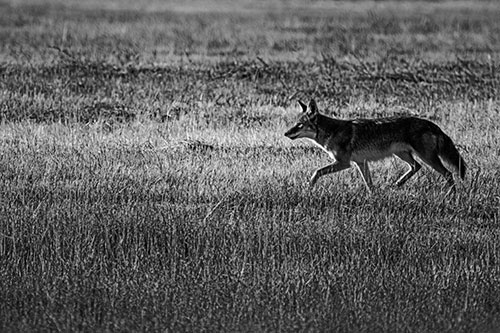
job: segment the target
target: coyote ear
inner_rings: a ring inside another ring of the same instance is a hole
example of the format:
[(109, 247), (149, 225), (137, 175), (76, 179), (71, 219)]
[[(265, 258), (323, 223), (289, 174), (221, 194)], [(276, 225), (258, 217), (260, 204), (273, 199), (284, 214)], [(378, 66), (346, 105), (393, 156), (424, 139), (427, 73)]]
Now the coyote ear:
[(319, 112), (318, 107), (314, 99), (311, 99), (311, 100), (309, 104), (309, 108), (311, 113), (314, 114), (315, 114)]
[(307, 110), (307, 105), (303, 102), (300, 100), (298, 100), (298, 102), (301, 107), (303, 112), (306, 112)]

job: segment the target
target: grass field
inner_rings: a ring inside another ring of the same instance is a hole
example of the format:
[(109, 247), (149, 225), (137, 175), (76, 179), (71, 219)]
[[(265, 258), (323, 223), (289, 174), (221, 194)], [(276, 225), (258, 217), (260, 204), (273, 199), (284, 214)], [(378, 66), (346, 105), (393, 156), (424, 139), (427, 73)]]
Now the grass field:
[[(409, 2), (249, 1), (102, 1), (0, 1), (0, 331), (212, 331), (493, 332), (500, 329), (500, 99), (500, 5), (494, 1)], [(456, 142), (470, 169), (454, 197), (445, 197), (445, 180), (427, 167), (400, 189), (391, 186), (406, 166), (392, 158), (372, 165), (376, 190), (369, 196), (355, 169), (322, 178), (311, 191), (307, 182), (315, 169), (330, 162), (326, 155), (306, 141), (290, 141), (282, 135), (299, 113), (297, 99), (316, 98), (323, 113), (344, 118), (413, 114), (435, 121)]]

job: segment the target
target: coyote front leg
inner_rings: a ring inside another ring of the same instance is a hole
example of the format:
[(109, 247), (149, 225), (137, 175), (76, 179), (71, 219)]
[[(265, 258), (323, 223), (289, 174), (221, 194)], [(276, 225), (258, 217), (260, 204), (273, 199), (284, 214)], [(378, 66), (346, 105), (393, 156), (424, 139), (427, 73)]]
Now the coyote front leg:
[(366, 160), (361, 163), (355, 163), (363, 179), (368, 192), (372, 191), (373, 184), (370, 171), (368, 164)]
[(313, 187), (317, 181), (320, 177), (326, 174), (338, 172), (350, 167), (350, 163), (344, 163), (337, 161), (332, 164), (326, 166), (317, 170), (313, 175), (310, 182), (310, 187)]

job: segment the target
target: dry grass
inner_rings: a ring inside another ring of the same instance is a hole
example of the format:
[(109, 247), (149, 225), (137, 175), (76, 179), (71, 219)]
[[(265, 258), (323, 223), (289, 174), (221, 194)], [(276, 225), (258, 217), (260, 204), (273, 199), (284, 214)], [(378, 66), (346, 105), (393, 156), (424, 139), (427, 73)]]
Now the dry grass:
[[(499, 42), (498, 8), (493, 2), (378, 3), (315, 2), (309, 6), (295, 0), (287, 9), (279, 2), (240, 2), (243, 12), (232, 3), (214, 2), (204, 7), (148, 1), (140, 9), (135, 2), (52, 2), (47, 7), (21, 1), (0, 5), (0, 268), (0, 329), (8, 331), (52, 330), (209, 331), (495, 331), (500, 309), (499, 188)], [(400, 162), (389, 160), (374, 164), (375, 195), (368, 195), (354, 169), (323, 178), (311, 192), (306, 186), (313, 169), (327, 163), (327, 157), (306, 142), (291, 142), (282, 135), (297, 114), (296, 98), (316, 97), (323, 112), (344, 117), (372, 117), (410, 113), (434, 120), (456, 141), (471, 170), (455, 198), (444, 197), (444, 180), (427, 168), (401, 189), (389, 185), (403, 172)]]

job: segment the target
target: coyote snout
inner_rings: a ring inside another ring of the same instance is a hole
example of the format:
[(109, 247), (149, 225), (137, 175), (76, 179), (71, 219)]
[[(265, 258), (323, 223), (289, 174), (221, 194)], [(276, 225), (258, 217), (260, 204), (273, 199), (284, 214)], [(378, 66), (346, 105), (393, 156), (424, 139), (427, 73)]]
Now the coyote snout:
[(333, 158), (335, 162), (317, 170), (311, 178), (312, 187), (322, 175), (340, 171), (350, 167), (352, 161), (361, 173), (368, 190), (373, 186), (368, 162), (382, 159), (394, 155), (408, 164), (409, 168), (396, 182), (396, 186), (401, 186), (422, 167), (413, 157), (416, 156), (435, 170), (445, 177), (448, 185), (453, 187), (455, 184), (452, 173), (443, 165), (442, 160), (448, 164), (464, 179), (466, 170), (466, 165), (451, 139), (435, 124), (427, 120), (414, 117), (399, 117), (372, 119), (362, 119), (344, 120), (331, 118), (319, 113), (316, 102), (312, 99), (308, 106), (299, 100), (303, 112), (296, 125), (289, 129), (284, 135), (291, 139), (308, 138), (317, 144)]

